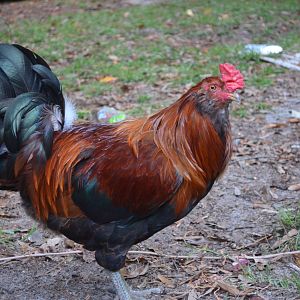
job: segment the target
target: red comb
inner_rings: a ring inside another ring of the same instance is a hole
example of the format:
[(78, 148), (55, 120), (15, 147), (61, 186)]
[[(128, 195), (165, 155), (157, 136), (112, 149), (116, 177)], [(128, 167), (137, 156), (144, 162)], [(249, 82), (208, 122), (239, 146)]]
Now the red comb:
[(243, 76), (240, 71), (235, 68), (236, 67), (228, 63), (224, 63), (226, 64), (221, 64), (219, 65), (219, 69), (221, 74), (221, 78), (229, 92), (233, 92), (238, 89), (243, 89), (244, 87), (244, 80)]

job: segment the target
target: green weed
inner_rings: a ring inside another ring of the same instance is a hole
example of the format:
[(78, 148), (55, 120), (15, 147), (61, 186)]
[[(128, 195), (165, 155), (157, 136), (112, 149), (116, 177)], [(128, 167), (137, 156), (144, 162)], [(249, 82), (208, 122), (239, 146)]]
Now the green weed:
[(300, 291), (300, 279), (299, 275), (294, 272), (293, 272), (288, 276), (282, 276), (275, 274), (268, 266), (264, 269), (266, 270), (259, 271), (253, 266), (246, 266), (243, 271), (244, 275), (250, 283), (266, 285), (266, 286), (270, 285), (277, 288), (287, 289), (294, 288)]
[(282, 224), (287, 231), (288, 231), (294, 228), (296, 229), (300, 229), (300, 207), (299, 209), (294, 211), (294, 210), (283, 209), (279, 211), (279, 217)]
[(151, 97), (148, 95), (140, 95), (137, 100), (138, 102), (138, 103), (142, 104), (147, 103), (150, 101)]
[(84, 120), (88, 120), (90, 118), (91, 114), (91, 112), (87, 110), (79, 110), (78, 109), (77, 114), (78, 119)]
[(264, 102), (260, 102), (256, 104), (256, 109), (260, 111), (265, 110), (270, 110), (272, 106), (269, 104)]
[(26, 233), (22, 238), (23, 242), (24, 241), (28, 240), (37, 229), (37, 228), (36, 226), (32, 226), (34, 227), (30, 228), (28, 232), (27, 231), (27, 235)]
[(294, 229), (298, 230), (298, 234), (295, 236), (291, 237), (288, 241), (283, 244), (283, 246), (287, 247), (291, 250), (300, 250), (300, 208), (296, 209), (298, 210), (293, 210), (283, 209), (279, 211), (279, 218), (285, 230), (285, 233), (287, 233), (291, 230)]
[[(257, 56), (252, 54), (243, 54), (243, 43), (239, 37), (238, 30), (243, 28), (245, 21), (250, 24), (254, 42), (278, 43), (287, 49), (297, 49), (300, 44), (300, 38), (296, 26), (290, 26), (290, 20), (297, 20), (297, 0), (279, 1), (231, 1), (211, 0), (207, 2), (189, 0), (185, 1), (175, 0), (160, 4), (119, 8), (112, 10), (89, 10), (90, 6), (97, 5), (93, 2), (66, 0), (66, 5), (82, 8), (74, 13), (59, 14), (40, 20), (21, 20), (1, 26), (0, 37), (1, 42), (13, 42), (22, 44), (36, 51), (48, 61), (61, 80), (65, 91), (82, 91), (87, 98), (109, 93), (120, 93), (121, 84), (141, 82), (151, 85), (165, 80), (177, 87), (189, 83), (196, 83), (209, 74), (218, 74), (218, 63), (230, 62), (236, 64), (246, 75), (251, 67), (253, 71), (247, 80), (247, 86), (267, 87), (273, 84), (274, 77), (279, 72), (284, 72), (280, 67), (267, 67), (259, 61)], [(106, 84), (98, 80), (105, 76), (117, 77), (117, 82)], [(277, 28), (279, 23), (286, 24), (288, 32), (281, 35)], [(193, 15), (186, 14), (188, 9), (192, 10)], [(263, 30), (259, 27), (262, 21), (265, 25)], [(61, 3), (57, 0), (53, 3)]]
[(232, 111), (234, 112), (232, 112), (234, 116), (241, 118), (245, 118), (247, 116), (247, 112), (246, 108), (242, 107), (239, 108)]
[(16, 232), (13, 230), (1, 230), (0, 228), (0, 246), (1, 244), (4, 245), (13, 245), (14, 237), (14, 236)]

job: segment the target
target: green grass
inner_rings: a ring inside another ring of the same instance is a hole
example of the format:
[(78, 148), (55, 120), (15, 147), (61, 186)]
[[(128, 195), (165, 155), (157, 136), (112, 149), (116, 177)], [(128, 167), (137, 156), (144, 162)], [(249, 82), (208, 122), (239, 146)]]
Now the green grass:
[(241, 118), (245, 118), (246, 117), (248, 113), (247, 114), (247, 109), (245, 107), (241, 107), (239, 108), (238, 108), (234, 110), (233, 110), (232, 114), (237, 117)]
[(270, 104), (264, 102), (260, 102), (256, 104), (256, 109), (260, 111), (270, 110), (272, 107)]
[[(300, 275), (292, 271), (289, 275), (282, 275), (272, 269), (272, 266), (266, 265), (263, 270), (259, 269), (254, 265), (249, 265), (243, 269), (243, 274), (247, 280), (251, 283), (256, 285), (271, 286), (278, 288), (285, 289), (289, 289), (293, 288), (298, 290), (300, 293)], [(279, 210), (279, 218), (286, 234), (293, 229), (300, 231), (300, 207), (296, 210), (286, 209)], [(283, 244), (284, 250), (280, 247), (279, 251), (287, 251), (300, 250), (300, 235), (298, 231), (298, 235), (293, 237)]]
[(261, 66), (260, 70), (254, 75), (250, 78), (249, 83), (251, 85), (261, 88), (269, 86), (273, 84), (273, 81), (276, 75), (284, 72), (284, 70), (275, 66), (271, 65), (266, 65), (268, 66)]
[[(282, 69), (261, 63), (255, 55), (242, 53), (243, 45), (239, 35), (245, 23), (249, 24), (253, 42), (278, 43), (288, 49), (298, 49), (300, 40), (297, 24), (291, 25), (290, 20), (297, 20), (297, 0), (279, 1), (223, 1), (219, 0), (201, 1), (192, 0), (182, 1), (176, 0), (161, 4), (142, 6), (135, 6), (110, 10), (103, 9), (94, 11), (86, 10), (92, 2), (78, 1), (66, 1), (84, 9), (74, 13), (67, 13), (62, 15), (50, 16), (42, 20), (21, 20), (0, 28), (0, 41), (5, 42), (16, 42), (32, 48), (48, 61), (61, 80), (66, 91), (82, 91), (89, 98), (111, 92), (120, 94), (120, 85), (141, 82), (151, 85), (163, 82), (168, 82), (178, 87), (188, 83), (195, 83), (208, 74), (218, 74), (218, 63), (229, 62), (236, 64), (246, 75), (247, 84), (261, 88), (271, 85), (277, 72), (282, 72)], [(114, 83), (103, 83), (98, 80), (105, 76), (112, 76), (119, 79)], [(282, 23), (289, 27), (283, 35), (278, 31), (278, 26)], [(138, 98), (138, 103), (151, 102), (146, 99)], [(193, 17), (187, 14), (188, 9), (193, 10)]]
[(286, 233), (287, 233), (291, 230), (294, 229), (298, 230), (298, 234), (296, 236), (292, 237), (286, 242), (285, 242), (283, 246), (289, 248), (289, 250), (300, 250), (300, 206), (297, 210), (293, 210), (283, 209), (279, 211), (279, 217), (282, 224)]
[(0, 246), (1, 244), (3, 245), (12, 246), (13, 245), (15, 240), (18, 239), (22, 240), (23, 241), (27, 241), (37, 229), (37, 227), (36, 226), (32, 226), (34, 227), (28, 229), (25, 234), (23, 234), (24, 230), (18, 229), (8, 229), (6, 230), (0, 229)]
[(151, 97), (152, 96), (146, 95), (140, 95), (137, 100), (139, 102), (137, 103), (145, 104), (143, 103), (148, 103), (150, 101)]
[(300, 278), (298, 274), (294, 272), (290, 272), (292, 273), (288, 276), (281, 275), (275, 275), (272, 271), (268, 266), (263, 270), (258, 271), (256, 267), (254, 266), (248, 266), (244, 268), (243, 272), (245, 277), (250, 283), (268, 286), (272, 286), (278, 288), (287, 289), (294, 288), (298, 290), (300, 293)]
[(26, 234), (22, 236), (22, 240), (25, 241), (26, 241), (31, 237), (34, 232), (36, 232), (37, 228), (37, 226), (32, 226), (34, 227), (30, 228)]
[(84, 120), (88, 120), (90, 118), (91, 112), (88, 110), (79, 110), (78, 109), (77, 114), (78, 119)]
[(0, 245), (5, 245), (9, 246), (13, 245), (13, 243), (15, 239), (15, 237), (14, 237), (16, 232), (13, 230), (4, 230), (0, 229)]
[(300, 229), (300, 208), (296, 210), (293, 210), (283, 209), (279, 211), (279, 216), (280, 220), (286, 231), (288, 231), (294, 228), (296, 229)]
[(138, 105), (133, 108), (127, 111), (128, 114), (134, 117), (139, 117), (145, 115), (145, 110), (142, 106)]

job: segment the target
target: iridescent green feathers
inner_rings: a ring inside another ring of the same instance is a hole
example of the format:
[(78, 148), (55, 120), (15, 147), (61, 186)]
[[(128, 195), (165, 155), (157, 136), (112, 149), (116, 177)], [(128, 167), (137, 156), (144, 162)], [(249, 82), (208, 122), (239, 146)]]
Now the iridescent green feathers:
[(63, 126), (64, 120), (64, 99), (62, 93), (61, 86), (57, 78), (52, 72), (49, 66), (41, 57), (29, 50), (18, 45), (0, 44), (0, 145), (4, 142), (9, 152), (16, 153), (20, 150), (22, 145), (37, 131), (43, 134), (43, 144), (46, 156), (50, 155), (52, 144), (52, 138), (55, 125), (46, 121), (43, 127), (43, 120), (49, 118), (53, 115), (59, 124), (60, 130)]

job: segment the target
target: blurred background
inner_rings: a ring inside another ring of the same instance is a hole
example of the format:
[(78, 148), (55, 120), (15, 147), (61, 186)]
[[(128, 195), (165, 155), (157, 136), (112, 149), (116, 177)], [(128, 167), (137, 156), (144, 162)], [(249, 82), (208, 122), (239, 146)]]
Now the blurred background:
[[(175, 101), (188, 88), (210, 74), (218, 75), (218, 64), (226, 62), (235, 64), (245, 76), (247, 86), (241, 95), (242, 103), (231, 106), (231, 116), (234, 140), (234, 157), (223, 179), (188, 217), (134, 248), (173, 255), (195, 255), (216, 256), (211, 260), (184, 260), (162, 257), (131, 256), (124, 274), (134, 286), (163, 285), (167, 292), (164, 299), (299, 299), (300, 283), (300, 256), (295, 255), (276, 261), (237, 260), (234, 264), (229, 258), (247, 254), (266, 254), (300, 250), (300, 212), (299, 208), (300, 168), (300, 71), (300, 4), (299, 0), (269, 1), (130, 0), (118, 1), (49, 0), (45, 1), (0, 1), (0, 42), (5, 43), (17, 43), (27, 47), (39, 54), (47, 61), (62, 83), (64, 92), (77, 104), (79, 122), (98, 121), (100, 113), (107, 105), (129, 118), (150, 114)], [(86, 252), (83, 256), (62, 258), (33, 260), (1, 265), (0, 278), (0, 296), (9, 299), (113, 299), (110, 283)], [(15, 193), (0, 192), (0, 255), (5, 256), (44, 251), (56, 251), (79, 247), (48, 232), (31, 220), (18, 205), (20, 199)], [(261, 51), (249, 51), (248, 44), (278, 45), (284, 49), (280, 54), (266, 54), (275, 61), (266, 62)]]
[(299, 28), (299, 1), (292, 0), (284, 1), (247, 1), (242, 3), (238, 1), (148, 1), (136, 0), (114, 1), (85, 1), (75, 0), (55, 1), (8, 1), (1, 5), (1, 27), (0, 38), (2, 42), (20, 43), (37, 52), (48, 61), (63, 84), (64, 91), (72, 96), (82, 109), (87, 103), (92, 107), (102, 105), (116, 106), (123, 109), (133, 109), (132, 114), (142, 114), (151, 111), (168, 100), (172, 101), (175, 98), (167, 93), (181, 93), (183, 89), (197, 82), (208, 74), (218, 74), (218, 63), (229, 62), (236, 64), (245, 74), (248, 87), (264, 89), (272, 85), (277, 74), (285, 71), (269, 64), (260, 64), (257, 55), (243, 53), (244, 46), (250, 43), (278, 44), (286, 50), (296, 50), (300, 43)]

